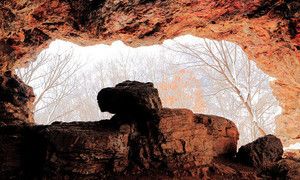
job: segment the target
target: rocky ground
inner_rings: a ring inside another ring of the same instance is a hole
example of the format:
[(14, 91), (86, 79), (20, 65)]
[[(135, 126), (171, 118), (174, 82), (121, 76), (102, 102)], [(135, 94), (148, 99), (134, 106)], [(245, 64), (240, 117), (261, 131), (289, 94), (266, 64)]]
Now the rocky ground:
[(79, 122), (65, 123), (57, 122), (47, 126), (38, 126), (27, 124), (1, 124), (0, 129), (0, 179), (112, 179), (177, 179), (182, 178), (221, 179), (300, 179), (300, 161), (296, 159), (282, 159), (283, 152), (281, 140), (272, 135), (268, 135), (241, 147), (236, 153), (239, 134), (234, 123), (224, 118), (210, 115), (196, 114), (186, 109), (169, 109), (162, 106), (157, 89), (154, 88), (152, 83), (145, 83), (126, 81), (111, 88), (106, 88), (100, 91), (98, 97), (98, 102), (101, 110), (116, 114), (109, 120), (104, 120), (96, 122)]

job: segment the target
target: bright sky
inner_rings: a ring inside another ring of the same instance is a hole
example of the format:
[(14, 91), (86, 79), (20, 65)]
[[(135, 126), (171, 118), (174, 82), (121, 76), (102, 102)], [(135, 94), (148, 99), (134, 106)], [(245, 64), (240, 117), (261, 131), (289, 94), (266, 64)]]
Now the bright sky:
[(300, 151), (300, 142), (298, 143), (296, 143), (284, 148), (284, 150), (292, 150), (299, 149)]
[[(89, 64), (93, 64), (95, 62), (99, 61), (115, 56), (116, 52), (120, 53), (124, 52), (128, 52), (128, 50), (131, 50), (136, 52), (140, 52), (144, 54), (151, 54), (153, 57), (153, 54), (157, 54), (157, 52), (163, 47), (159, 45), (145, 46), (134, 48), (130, 47), (126, 45), (121, 41), (116, 41), (114, 42), (110, 45), (106, 45), (102, 44), (91, 46), (82, 47), (72, 43), (60, 40), (54, 40), (46, 51), (56, 53), (57, 51), (58, 50), (62, 52), (70, 50), (71, 46), (74, 49), (75, 55), (80, 61), (89, 61), (88, 65)], [(189, 35), (184, 35), (186, 36), (181, 36), (174, 39), (174, 40), (182, 42), (199, 42), (197, 43), (204, 41), (200, 38), (199, 38)], [(173, 43), (172, 40), (166, 40), (162, 43), (166, 45), (170, 45)]]

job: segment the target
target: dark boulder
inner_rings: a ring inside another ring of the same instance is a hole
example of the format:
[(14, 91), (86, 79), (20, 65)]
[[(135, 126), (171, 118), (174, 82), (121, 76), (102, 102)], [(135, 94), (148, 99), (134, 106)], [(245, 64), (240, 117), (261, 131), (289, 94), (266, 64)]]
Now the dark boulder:
[(237, 155), (237, 158), (240, 162), (249, 166), (258, 167), (266, 167), (278, 161), (282, 158), (283, 152), (283, 147), (281, 141), (276, 136), (272, 135), (266, 135), (266, 136), (259, 138), (253, 142), (241, 147), (240, 148)]
[(272, 166), (270, 171), (269, 172), (274, 179), (276, 178), (280, 178), (285, 177), (285, 179), (300, 179), (300, 162), (295, 160), (289, 159), (283, 159), (279, 161), (273, 166)]
[(98, 94), (97, 98), (100, 109), (103, 112), (109, 112), (114, 114), (132, 116), (136, 116), (138, 117), (142, 115), (151, 115), (159, 113), (162, 108), (161, 101), (158, 94), (158, 89), (154, 88), (153, 83), (147, 82), (149, 83), (145, 83), (134, 81), (125, 81), (118, 84), (114, 87), (105, 88), (101, 90)]

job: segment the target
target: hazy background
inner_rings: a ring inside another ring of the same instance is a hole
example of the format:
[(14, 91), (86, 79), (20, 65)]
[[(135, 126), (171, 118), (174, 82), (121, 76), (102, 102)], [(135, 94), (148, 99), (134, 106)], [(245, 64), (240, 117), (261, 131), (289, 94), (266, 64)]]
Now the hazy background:
[(235, 122), (240, 132), (240, 145), (251, 141), (261, 135), (262, 131), (267, 134), (274, 132), (275, 124), (275, 117), (280, 114), (281, 109), (271, 90), (269, 83), (272, 79), (256, 67), (255, 63), (249, 60), (240, 47), (232, 43), (224, 41), (220, 42), (186, 35), (171, 40), (167, 40), (161, 45), (147, 46), (135, 48), (128, 47), (119, 40), (109, 45), (98, 45), (86, 47), (81, 47), (71, 43), (58, 40), (51, 43), (48, 49), (44, 50), (28, 67), (17, 70), (18, 75), (28, 84), (33, 87), (36, 95), (35, 110), (35, 119), (37, 124), (50, 124), (55, 121), (95, 121), (110, 118), (112, 114), (100, 112), (97, 103), (97, 94), (102, 88), (112, 86), (125, 80), (135, 80), (145, 82), (151, 81), (159, 91), (163, 106), (174, 108), (187, 108), (192, 110), (196, 113), (214, 114), (230, 119)]

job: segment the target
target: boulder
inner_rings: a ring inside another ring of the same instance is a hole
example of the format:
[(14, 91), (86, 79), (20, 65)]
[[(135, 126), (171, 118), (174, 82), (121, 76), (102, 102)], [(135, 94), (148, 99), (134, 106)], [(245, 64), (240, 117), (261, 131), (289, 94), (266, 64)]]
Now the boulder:
[(273, 135), (266, 135), (266, 136), (259, 138), (253, 142), (248, 144), (241, 147), (240, 148), (237, 155), (237, 159), (242, 163), (250, 166), (257, 167), (266, 167), (273, 164), (281, 159), (283, 154), (283, 146), (280, 140), (280, 139)]
[(236, 153), (239, 134), (237, 129), (234, 123), (222, 117), (199, 114), (194, 114), (191, 110), (185, 109), (173, 109), (163, 108), (160, 116), (159, 125), (159, 130), (164, 140), (161, 145), (161, 147), (169, 169), (176, 175), (181, 175), (188, 174), (197, 175), (200, 166), (211, 164), (215, 158), (232, 156)]
[(109, 112), (113, 114), (135, 116), (142, 116), (155, 114), (159, 113), (162, 107), (162, 104), (158, 94), (158, 89), (154, 88), (153, 83), (147, 82), (149, 83), (145, 83), (134, 81), (125, 81), (118, 84), (114, 87), (106, 88), (102, 89), (98, 94), (97, 98), (100, 109), (103, 112)]
[(273, 166), (272, 167), (270, 173), (271, 171), (271, 176), (274, 178), (280, 178), (284, 177), (287, 179), (293, 179), (297, 180), (300, 179), (300, 162), (290, 159), (283, 159), (279, 161)]

